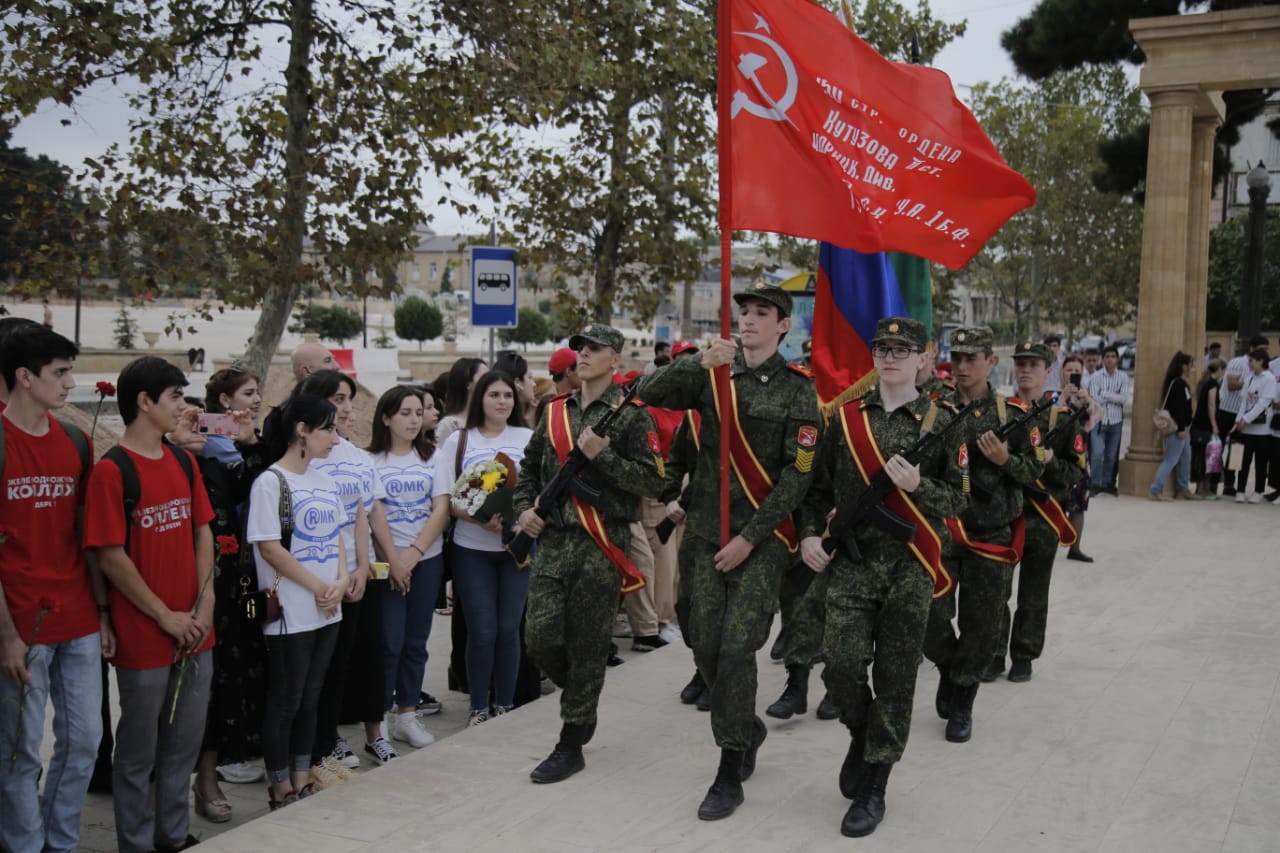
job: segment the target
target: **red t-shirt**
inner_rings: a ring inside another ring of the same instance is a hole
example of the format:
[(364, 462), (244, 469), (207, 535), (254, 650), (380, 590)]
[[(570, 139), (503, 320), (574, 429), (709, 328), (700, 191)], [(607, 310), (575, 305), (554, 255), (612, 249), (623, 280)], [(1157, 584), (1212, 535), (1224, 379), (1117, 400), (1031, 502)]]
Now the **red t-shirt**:
[[(191, 611), (198, 593), (193, 535), (194, 529), (209, 523), (214, 516), (198, 467), (192, 458), (194, 480), (190, 486), (184, 470), (168, 448), (160, 459), (149, 459), (126, 449), (137, 470), (141, 490), (130, 529), (128, 554), (148, 587), (173, 611)], [(116, 665), (130, 669), (145, 669), (169, 665), (174, 660), (175, 640), (129, 602), (121, 592), (113, 588), (111, 595), (112, 618), (117, 635)], [(95, 467), (90, 479), (86, 501), (85, 546), (95, 548), (125, 544), (126, 534), (123, 506), (123, 486), (119, 467), (106, 458)], [(214, 646), (212, 630), (199, 652)], [(204, 591), (206, 598), (213, 595), (211, 587)]]
[[(81, 457), (63, 428), (49, 416), (49, 430), (44, 436), (32, 436), (5, 419), (4, 485), (0, 491), (0, 524), (4, 529), (5, 544), (0, 545), (0, 581), (15, 627), (24, 642), (45, 645), (69, 641), (96, 632), (99, 628), (96, 605), (76, 526), (76, 514), (83, 501)], [(36, 633), (35, 619), (42, 609), (47, 610)]]

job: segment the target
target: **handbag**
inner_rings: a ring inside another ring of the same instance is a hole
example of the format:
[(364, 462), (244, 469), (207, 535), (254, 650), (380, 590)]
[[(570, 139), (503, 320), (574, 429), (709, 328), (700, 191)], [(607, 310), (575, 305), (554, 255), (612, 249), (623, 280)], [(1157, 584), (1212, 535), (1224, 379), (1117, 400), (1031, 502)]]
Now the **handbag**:
[(1172, 389), (1172, 382), (1166, 392), (1161, 408), (1157, 409), (1153, 416), (1153, 425), (1162, 438), (1174, 434), (1177, 430), (1177, 426), (1172, 416), (1167, 409), (1167, 403), (1169, 395)]
[[(268, 623), (280, 620), (283, 615), (278, 593), (281, 576), (277, 570), (272, 587), (268, 590), (261, 589), (248, 591), (248, 578), (242, 578), (242, 585), (244, 592), (241, 597), (242, 612), (246, 620), (251, 622)], [(284, 476), (278, 469), (268, 468), (280, 481), (279, 513), (281, 532), (280, 542), (286, 551), (290, 550), (293, 525), (291, 492)]]
[(1206, 447), (1204, 455), (1205, 472), (1211, 474), (1221, 473), (1223, 466), (1223, 447), (1221, 439), (1217, 436), (1212, 436)]

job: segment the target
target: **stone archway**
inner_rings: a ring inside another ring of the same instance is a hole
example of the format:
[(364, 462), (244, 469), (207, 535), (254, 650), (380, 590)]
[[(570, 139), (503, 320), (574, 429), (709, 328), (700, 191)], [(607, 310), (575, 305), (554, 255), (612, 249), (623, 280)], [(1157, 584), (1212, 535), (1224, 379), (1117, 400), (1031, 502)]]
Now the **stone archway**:
[(1132, 432), (1129, 450), (1120, 465), (1119, 488), (1127, 494), (1142, 495), (1149, 487), (1164, 453), (1150, 416), (1160, 404), (1160, 386), (1169, 361), (1179, 348), (1198, 358), (1205, 335), (1208, 258), (1208, 226), (1214, 134), (1224, 115), (1222, 91), (1280, 86), (1280, 7), (1268, 6), (1221, 12), (1131, 20), (1130, 31), (1147, 56), (1139, 82), (1151, 105), (1151, 129), (1147, 172), (1138, 314), (1139, 358), (1135, 366)]

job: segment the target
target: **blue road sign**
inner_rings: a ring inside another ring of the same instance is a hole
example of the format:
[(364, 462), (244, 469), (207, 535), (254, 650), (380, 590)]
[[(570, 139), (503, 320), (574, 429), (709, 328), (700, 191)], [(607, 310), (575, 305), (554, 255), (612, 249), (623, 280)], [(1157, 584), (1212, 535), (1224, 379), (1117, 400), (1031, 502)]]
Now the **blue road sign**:
[(476, 327), (488, 327), (509, 328), (517, 325), (517, 276), (515, 260), (515, 248), (471, 247), (471, 326)]

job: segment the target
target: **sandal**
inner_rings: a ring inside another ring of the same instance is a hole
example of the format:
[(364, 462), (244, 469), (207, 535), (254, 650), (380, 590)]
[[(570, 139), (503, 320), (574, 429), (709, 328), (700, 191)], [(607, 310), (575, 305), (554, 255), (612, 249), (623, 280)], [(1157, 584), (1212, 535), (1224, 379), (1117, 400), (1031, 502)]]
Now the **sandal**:
[(224, 798), (208, 800), (201, 794), (197, 787), (193, 785), (192, 790), (194, 797), (196, 814), (213, 823), (221, 823), (230, 822), (232, 815), (232, 805)]

